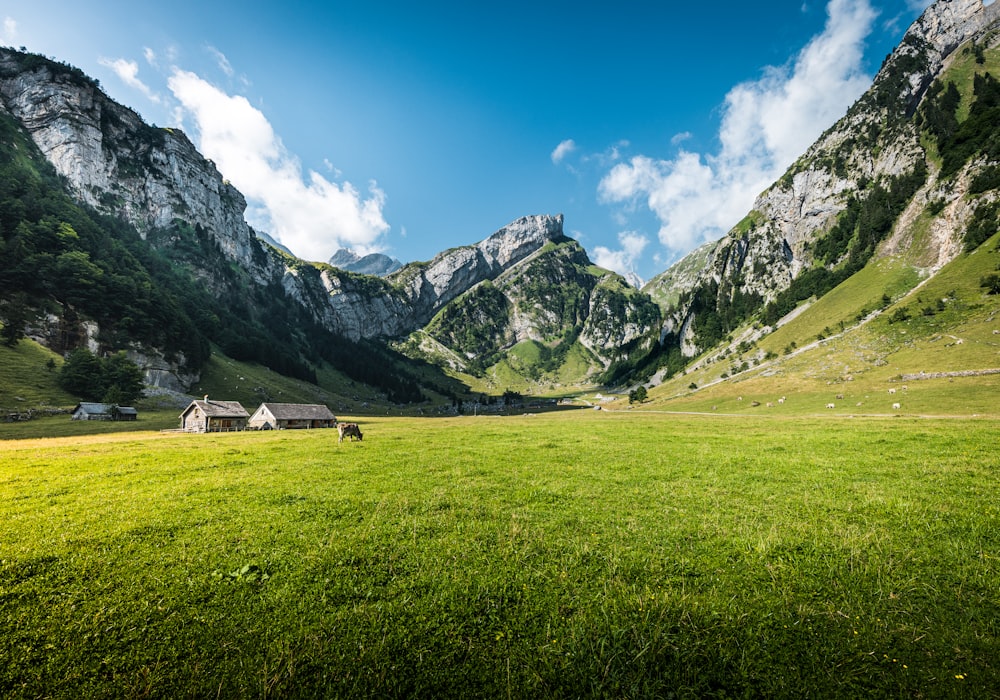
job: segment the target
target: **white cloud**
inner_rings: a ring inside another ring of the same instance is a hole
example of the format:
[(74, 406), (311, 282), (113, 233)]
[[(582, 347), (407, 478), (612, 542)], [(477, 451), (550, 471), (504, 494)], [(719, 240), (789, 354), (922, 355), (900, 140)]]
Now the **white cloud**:
[(772, 183), (826, 128), (845, 113), (847, 108), (871, 83), (862, 66), (864, 40), (870, 32), (876, 15), (867, 0), (831, 0), (827, 8), (828, 18), (823, 32), (813, 38), (788, 66), (768, 67), (759, 80), (734, 86), (726, 96), (719, 136), (721, 145), (717, 154), (699, 154), (682, 150), (674, 160), (663, 160), (641, 155), (613, 167), (599, 184), (599, 198), (605, 203), (643, 202), (660, 220), (659, 240), (673, 252), (686, 252), (705, 241), (721, 236), (750, 210), (757, 195)]
[(3, 23), (3, 40), (7, 43), (13, 43), (16, 39), (18, 35), (18, 28), (16, 20), (10, 17), (5, 17)]
[(157, 57), (155, 51), (151, 48), (145, 47), (143, 51), (144, 57), (146, 61), (150, 66), (157, 67)]
[(559, 143), (557, 147), (551, 152), (551, 159), (553, 163), (557, 165), (561, 163), (563, 159), (571, 153), (576, 150), (577, 146), (573, 139), (566, 139)]
[(299, 256), (311, 260), (327, 260), (339, 247), (351, 247), (361, 254), (378, 250), (377, 239), (390, 229), (382, 214), (387, 196), (372, 180), (365, 198), (349, 181), (339, 185), (310, 170), (305, 176), (298, 159), (287, 151), (265, 116), (243, 96), (227, 94), (193, 73), (175, 68), (167, 84), (180, 104), (183, 116), (193, 118), (199, 137), (199, 148), (205, 156), (214, 160), (220, 171), (248, 198), (250, 223), (274, 236)]
[(649, 243), (648, 238), (634, 231), (626, 231), (618, 234), (618, 240), (622, 247), (618, 250), (612, 250), (604, 246), (597, 246), (593, 249), (594, 261), (598, 266), (614, 271), (624, 276), (634, 272), (636, 264), (642, 253)]
[(139, 67), (137, 62), (121, 58), (112, 60), (105, 58), (100, 58), (99, 63), (104, 66), (111, 69), (126, 85), (139, 91), (149, 99), (155, 103), (161, 103), (161, 99), (151, 88), (138, 78)]

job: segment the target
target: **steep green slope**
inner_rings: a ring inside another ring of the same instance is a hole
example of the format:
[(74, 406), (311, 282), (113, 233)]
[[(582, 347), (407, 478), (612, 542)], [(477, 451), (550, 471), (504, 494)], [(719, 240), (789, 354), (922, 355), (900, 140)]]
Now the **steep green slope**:
[(44, 407), (67, 407), (75, 404), (76, 399), (59, 388), (56, 377), (63, 360), (59, 355), (31, 341), (26, 340), (18, 343), (13, 347), (0, 343), (0, 417), (13, 413), (18, 414)]
[(786, 415), (819, 412), (861, 414), (981, 415), (1000, 416), (1000, 407), (995, 400), (1000, 393), (1000, 294), (991, 293), (990, 276), (1000, 273), (1000, 233), (995, 234), (975, 250), (961, 255), (938, 272), (896, 296), (885, 308), (872, 310), (862, 318), (849, 318), (843, 331), (830, 319), (849, 315), (873, 290), (911, 287), (910, 268), (877, 261), (811, 305), (775, 333), (741, 353), (704, 364), (651, 390), (645, 408)]

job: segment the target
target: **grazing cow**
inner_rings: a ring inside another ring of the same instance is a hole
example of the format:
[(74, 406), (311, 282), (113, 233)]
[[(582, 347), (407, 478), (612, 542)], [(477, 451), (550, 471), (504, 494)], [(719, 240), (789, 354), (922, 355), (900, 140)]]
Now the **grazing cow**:
[(892, 395), (896, 394), (896, 389), (894, 388), (889, 388), (888, 391), (889, 394)]
[(837, 400), (842, 400), (844, 399), (844, 395), (842, 394), (837, 394), (836, 397)]
[(831, 409), (835, 408), (835, 404), (833, 403), (828, 403), (826, 406), (826, 408)]
[(752, 401), (751, 404), (752, 407), (756, 407), (760, 406), (760, 402), (755, 400), (756, 401)]
[(352, 442), (356, 437), (360, 442), (363, 438), (362, 433), (356, 423), (342, 423), (337, 426), (339, 435), (338, 442), (343, 442), (345, 437), (350, 437)]
[(898, 410), (901, 408), (901, 404), (897, 402), (898, 403), (893, 403), (892, 407), (894, 410)]
[(779, 404), (784, 404), (786, 400), (786, 399), (783, 395), (778, 401)]
[(775, 405), (771, 402), (767, 402), (766, 405), (766, 407), (770, 408), (774, 406)]

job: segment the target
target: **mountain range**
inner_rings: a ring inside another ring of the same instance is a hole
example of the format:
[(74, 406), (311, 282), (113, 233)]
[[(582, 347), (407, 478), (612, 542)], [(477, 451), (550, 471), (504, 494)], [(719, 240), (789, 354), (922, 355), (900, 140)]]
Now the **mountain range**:
[(746, 217), (721, 239), (700, 247), (637, 291), (625, 278), (593, 265), (581, 245), (564, 234), (562, 215), (527, 215), (466, 246), (444, 251), (429, 261), (407, 263), (340, 250), (328, 263), (300, 260), (245, 222), (246, 200), (180, 130), (147, 125), (135, 112), (111, 100), (82, 71), (45, 57), (0, 48), (0, 318), (10, 343), (26, 336), (62, 354), (83, 345), (101, 354), (125, 349), (141, 368), (148, 384), (190, 392), (213, 353), (268, 366), (284, 374), (317, 383), (328, 369), (379, 390), (392, 402), (415, 402), (460, 391), (502, 391), (512, 386), (540, 392), (595, 385), (649, 386), (737, 353), (756, 363), (767, 359), (766, 341), (810, 305), (889, 260), (900, 263), (871, 286), (864, 310), (878, 313), (995, 234), (1000, 220), (1000, 81), (1000, 7), (977, 0), (940, 0), (927, 9), (885, 61), (869, 90), (758, 199)]

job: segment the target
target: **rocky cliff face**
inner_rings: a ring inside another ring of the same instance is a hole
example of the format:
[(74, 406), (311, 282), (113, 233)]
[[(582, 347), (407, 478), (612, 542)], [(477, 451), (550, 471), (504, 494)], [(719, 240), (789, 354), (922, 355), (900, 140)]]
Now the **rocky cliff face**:
[[(678, 343), (688, 357), (705, 349), (696, 332), (698, 313), (705, 315), (707, 292), (716, 296), (712, 312), (752, 298), (759, 307), (774, 299), (805, 271), (820, 263), (815, 256), (815, 242), (828, 233), (852, 201), (870, 197), (875, 184), (888, 188), (895, 179), (918, 176), (929, 169), (926, 185), (912, 196), (924, 202), (937, 184), (935, 163), (928, 161), (914, 114), (935, 78), (941, 74), (958, 47), (970, 42), (995, 43), (995, 31), (1000, 20), (1000, 4), (983, 5), (982, 0), (938, 0), (911, 26), (897, 49), (887, 59), (866, 94), (794, 164), (782, 178), (758, 198), (749, 216), (719, 241), (699, 249), (643, 288), (661, 301), (665, 311), (664, 335)], [(937, 266), (951, 259), (959, 248), (954, 242), (964, 223), (953, 219), (950, 233), (938, 231), (939, 255), (935, 256)], [(963, 198), (962, 177), (933, 194), (950, 202)], [(826, 261), (832, 271), (836, 264)]]
[(262, 281), (278, 272), (268, 266), (259, 243), (242, 216), (247, 204), (242, 194), (222, 178), (212, 162), (204, 158), (181, 131), (147, 126), (136, 113), (110, 100), (94, 83), (79, 73), (0, 48), (0, 104), (20, 122), (58, 173), (65, 177), (75, 197), (101, 212), (125, 218), (144, 236), (153, 230), (168, 227), (176, 220), (200, 224), (226, 254)]
[(327, 293), (326, 322), (337, 331), (351, 338), (370, 337), (399, 337), (424, 326), (447, 304), (479, 283), (495, 278), (547, 244), (563, 235), (563, 217), (543, 215), (522, 218), (502, 228), (477, 244), (442, 252), (428, 263), (411, 263), (382, 280), (349, 273), (333, 267), (323, 268), (320, 273), (321, 284)]

